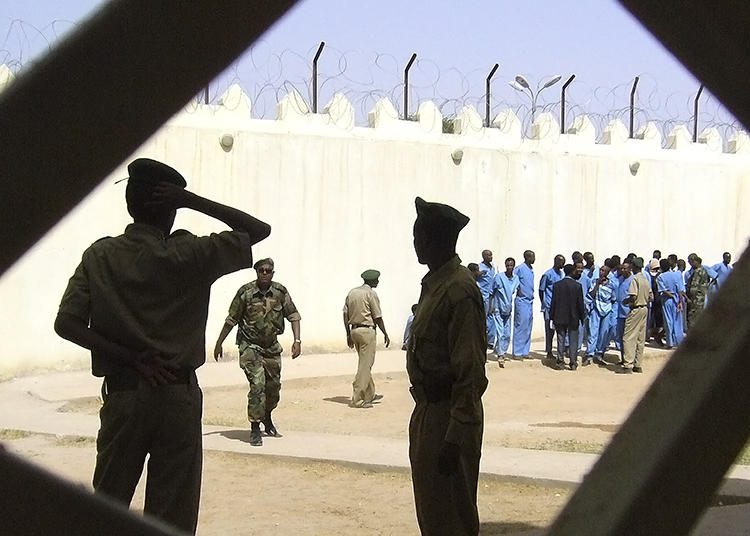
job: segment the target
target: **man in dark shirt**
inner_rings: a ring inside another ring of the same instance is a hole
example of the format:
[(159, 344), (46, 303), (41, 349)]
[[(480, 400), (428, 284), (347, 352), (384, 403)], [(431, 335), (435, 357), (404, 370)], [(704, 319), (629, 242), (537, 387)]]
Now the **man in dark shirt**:
[[(252, 265), (251, 246), (268, 236), (271, 227), (245, 213), (185, 191), (186, 181), (177, 171), (162, 163), (142, 158), (130, 163), (126, 194), (127, 208), (134, 221), (120, 237), (99, 239), (86, 250), (63, 296), (54, 327), (60, 336), (92, 351), (92, 374), (104, 378), (93, 489), (129, 506), (148, 454), (149, 458), (144, 511), (188, 532), (195, 533), (200, 495), (202, 456), (201, 416), (203, 399), (194, 370), (205, 362), (205, 332), (211, 283), (221, 276)], [(199, 237), (181, 229), (170, 234), (177, 208), (189, 208), (222, 221), (234, 230)]]
[(566, 264), (563, 268), (565, 277), (554, 284), (552, 290), (552, 295), (549, 313), (550, 318), (554, 324), (557, 338), (557, 350), (556, 369), (564, 370), (565, 361), (566, 336), (570, 342), (568, 348), (569, 368), (574, 371), (577, 367), (577, 342), (579, 338), (579, 327), (585, 311), (581, 284), (573, 278), (575, 267), (571, 264)]

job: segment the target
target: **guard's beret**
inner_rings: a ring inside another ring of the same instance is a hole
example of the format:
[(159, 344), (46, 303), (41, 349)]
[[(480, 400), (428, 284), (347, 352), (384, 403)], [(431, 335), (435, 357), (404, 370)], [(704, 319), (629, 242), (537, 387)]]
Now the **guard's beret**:
[(417, 214), (417, 218), (423, 220), (429, 224), (433, 224), (452, 229), (457, 233), (467, 225), (469, 218), (454, 208), (445, 204), (433, 202), (428, 202), (417, 196), (415, 202)]
[(173, 168), (163, 163), (147, 158), (140, 158), (135, 160), (128, 165), (129, 182), (134, 182), (155, 184), (159, 182), (169, 182), (184, 188), (187, 184), (183, 176)]
[(373, 269), (369, 269), (362, 272), (361, 276), (365, 281), (369, 281), (378, 280), (380, 276), (380, 272), (377, 270)]
[(271, 257), (258, 260), (254, 265), (253, 268), (257, 271), (261, 266), (265, 265), (269, 265), (273, 270), (274, 266), (274, 262)]
[(632, 260), (633, 265), (637, 268), (642, 269), (644, 265), (644, 259), (641, 257), (637, 257)]

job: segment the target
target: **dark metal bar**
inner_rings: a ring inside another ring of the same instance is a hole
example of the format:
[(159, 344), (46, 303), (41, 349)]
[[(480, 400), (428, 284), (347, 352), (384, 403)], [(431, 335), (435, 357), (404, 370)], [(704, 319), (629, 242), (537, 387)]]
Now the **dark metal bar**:
[[(701, 0), (666, 0), (659, 2), (647, 0), (620, 0), (676, 57), (726, 106), (729, 111), (747, 127), (750, 123), (750, 93), (746, 88), (746, 82), (740, 73), (750, 73), (750, 42), (747, 38), (747, 22), (750, 18), (750, 4), (741, 0), (734, 0), (719, 5)], [(696, 28), (700, 28), (701, 39), (696, 39)], [(733, 54), (721, 54), (731, 49)]]
[(182, 533), (154, 519), (135, 515), (125, 507), (106, 499), (101, 495), (92, 494), (80, 486), (65, 481), (43, 469), (38, 468), (17, 456), (0, 449), (0, 512), (2, 516), (3, 534), (18, 536), (29, 536), (43, 534), (60, 534), (124, 536), (136, 534), (146, 536), (177, 536)]
[(491, 87), (491, 79), (499, 67), (499, 63), (496, 63), (488, 75), (486, 79), (486, 113), (485, 126), (488, 127), (490, 126), (490, 107), (491, 99), (490, 95)]
[(319, 58), (325, 45), (325, 41), (321, 41), (313, 60), (313, 75), (312, 86), (313, 96), (312, 109), (313, 113), (317, 113), (318, 92), (318, 88), (317, 79), (318, 71), (317, 66)]
[(408, 79), (409, 70), (411, 67), (417, 56), (417, 54), (413, 53), (410, 59), (405, 68), (404, 73), (404, 119), (408, 121), (408, 90), (409, 86)]
[(177, 112), (294, 4), (295, 0), (257, 0), (253, 2), (145, 2), (141, 0), (117, 0), (107, 3), (87, 21), (5, 90), (0, 97), (0, 197), (10, 208), (0, 211), (0, 274), (4, 271), (166, 121)]
[(205, 104), (209, 104), (209, 87), (208, 84), (205, 88), (204, 95), (204, 102)]
[(634, 135), (634, 99), (637, 85), (639, 81), (639, 76), (636, 76), (632, 87), (630, 95), (629, 124), (629, 138), (633, 139)]
[(697, 142), (698, 126), (698, 107), (699, 99), (704, 88), (704, 84), (701, 84), (695, 98), (694, 103), (694, 117), (693, 142), (695, 143)]
[(572, 82), (575, 78), (577, 76), (573, 73), (563, 85), (561, 91), (561, 99), (560, 122), (560, 133), (563, 134), (565, 133), (565, 122), (566, 100), (566, 89)]

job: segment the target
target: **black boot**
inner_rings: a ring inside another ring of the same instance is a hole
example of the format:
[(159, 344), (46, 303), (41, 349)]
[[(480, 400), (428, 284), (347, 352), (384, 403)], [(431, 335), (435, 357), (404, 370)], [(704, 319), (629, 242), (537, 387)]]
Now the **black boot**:
[(266, 435), (273, 437), (280, 436), (272, 421), (270, 412), (268, 413), (263, 421)]
[(251, 422), (250, 441), (250, 446), (262, 446), (263, 442), (262, 441), (262, 437), (260, 427), (260, 422)]

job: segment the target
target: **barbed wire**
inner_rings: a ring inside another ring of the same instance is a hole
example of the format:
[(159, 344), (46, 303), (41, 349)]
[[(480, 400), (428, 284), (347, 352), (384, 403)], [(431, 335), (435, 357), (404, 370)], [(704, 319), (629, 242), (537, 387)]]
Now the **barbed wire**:
[[(472, 106), (485, 121), (486, 94), (485, 83), (489, 70), (472, 69), (467, 71), (451, 66), (444, 66), (432, 59), (418, 56), (409, 71), (408, 114), (404, 110), (404, 69), (412, 53), (399, 57), (389, 53), (339, 49), (326, 44), (320, 57), (317, 84), (319, 112), (338, 93), (343, 94), (355, 109), (355, 124), (367, 125), (369, 113), (380, 99), (389, 99), (400, 117), (414, 118), (420, 104), (431, 100), (447, 120), (459, 115), (464, 107)], [(274, 50), (261, 39), (224, 72), (208, 85), (209, 102), (215, 103), (231, 84), (237, 83), (251, 100), (254, 118), (275, 119), (278, 102), (288, 93), (296, 90), (311, 110), (313, 97), (312, 62), (318, 43), (301, 52), (292, 49)], [(566, 130), (577, 115), (586, 115), (594, 126), (600, 141), (608, 124), (616, 119), (630, 125), (630, 94), (636, 74), (632, 79), (611, 85), (596, 85), (577, 77), (566, 90)], [(530, 82), (527, 90), (511, 87), (514, 78), (500, 70), (492, 79), (490, 106), (490, 123), (504, 109), (511, 109), (521, 122), (523, 133), (530, 134), (532, 119), (545, 111), (560, 118), (562, 81), (548, 88), (534, 87), (531, 81), (542, 83), (551, 76), (523, 75)], [(698, 88), (691, 94), (684, 92), (666, 94), (660, 91), (658, 79), (646, 73), (636, 73), (639, 78), (633, 110), (636, 131), (650, 122), (655, 122), (664, 143), (676, 125), (685, 124), (692, 133), (694, 118), (694, 101)], [(41, 29), (21, 20), (10, 20), (0, 47), (0, 64), (4, 63), (17, 75), (33, 63), (34, 54), (51, 48), (60, 35), (76, 25), (70, 21), (56, 20)], [(743, 127), (707, 89), (699, 100), (698, 133), (709, 127), (716, 128), (724, 140)], [(195, 99), (202, 103), (206, 97), (202, 91)]]

